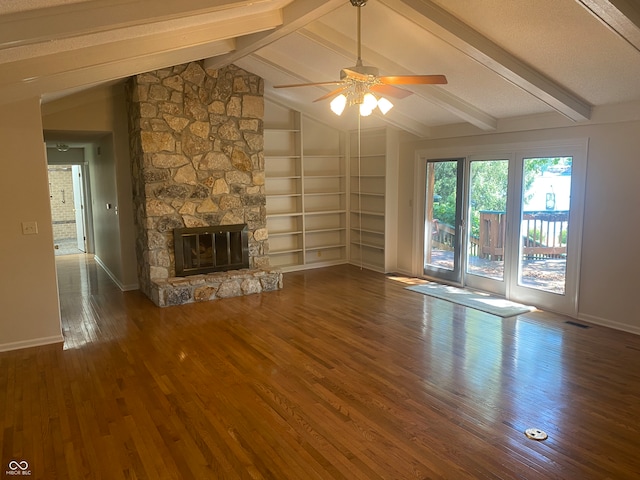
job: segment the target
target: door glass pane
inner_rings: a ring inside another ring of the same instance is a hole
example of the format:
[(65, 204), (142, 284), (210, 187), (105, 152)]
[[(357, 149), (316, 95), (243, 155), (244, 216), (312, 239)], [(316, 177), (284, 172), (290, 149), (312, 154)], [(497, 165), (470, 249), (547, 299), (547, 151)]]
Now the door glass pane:
[(508, 174), (508, 160), (488, 160), (470, 162), (469, 195), (469, 204), (468, 208), (469, 216), (467, 232), (467, 273), (502, 281), (504, 277), (504, 250), (506, 231), (506, 217)]
[(521, 224), (520, 232), (521, 238), (518, 274), (518, 285), (543, 290), (550, 293), (565, 294), (567, 249), (571, 186), (572, 157), (556, 157), (554, 158), (525, 158), (523, 165), (523, 186)]
[(457, 268), (456, 253), (456, 220), (459, 216), (457, 211), (458, 207), (457, 199), (459, 160), (427, 162), (427, 179), (425, 229), (425, 270), (431, 267), (452, 271)]

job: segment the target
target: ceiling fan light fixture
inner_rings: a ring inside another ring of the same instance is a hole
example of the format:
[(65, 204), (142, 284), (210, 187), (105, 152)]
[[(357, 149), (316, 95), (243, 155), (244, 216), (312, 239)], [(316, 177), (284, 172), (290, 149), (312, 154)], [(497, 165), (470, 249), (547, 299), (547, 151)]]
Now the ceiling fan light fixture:
[(330, 108), (336, 115), (340, 116), (343, 112), (346, 106), (347, 98), (344, 94), (341, 94), (336, 97), (330, 102)]
[(368, 110), (369, 110), (373, 111), (376, 107), (378, 103), (378, 99), (371, 93), (369, 92), (364, 95), (362, 105)]
[(385, 115), (394, 106), (392, 102), (391, 102), (387, 99), (383, 97), (382, 97), (378, 100), (377, 105), (382, 114)]
[(371, 115), (371, 114), (373, 110), (363, 103), (359, 105), (359, 108), (360, 116), (365, 117)]
[(340, 70), (340, 80), (284, 85), (274, 85), (274, 88), (288, 88), (299, 87), (339, 85), (337, 89), (323, 95), (313, 102), (332, 98), (330, 108), (337, 115), (341, 115), (347, 106), (359, 105), (360, 116), (370, 116), (377, 106), (384, 116), (394, 107), (393, 103), (386, 98), (378, 97), (371, 92), (383, 93), (394, 98), (402, 99), (413, 93), (396, 85), (442, 85), (448, 83), (445, 75), (390, 75), (380, 76), (378, 67), (363, 64), (362, 58), (361, 23), (361, 7), (366, 6), (367, 0), (350, 0), (351, 4), (357, 8), (357, 53), (356, 64)]

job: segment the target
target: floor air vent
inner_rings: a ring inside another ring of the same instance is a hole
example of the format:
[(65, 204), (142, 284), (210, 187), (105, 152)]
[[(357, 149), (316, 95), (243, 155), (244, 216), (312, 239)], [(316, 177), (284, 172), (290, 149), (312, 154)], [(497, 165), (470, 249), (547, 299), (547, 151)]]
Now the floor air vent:
[(565, 323), (570, 325), (585, 329), (591, 328), (590, 326), (576, 322), (572, 321), (566, 321)]

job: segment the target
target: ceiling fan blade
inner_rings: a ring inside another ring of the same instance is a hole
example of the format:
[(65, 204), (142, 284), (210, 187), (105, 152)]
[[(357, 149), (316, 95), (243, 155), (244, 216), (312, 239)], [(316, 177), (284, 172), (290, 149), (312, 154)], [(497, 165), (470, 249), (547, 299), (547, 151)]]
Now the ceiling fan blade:
[(274, 85), (274, 88), (287, 88), (300, 87), (315, 86), (338, 85), (344, 83), (340, 80), (335, 81), (322, 82), (306, 83), (298, 84), (278, 85)]
[(349, 87), (345, 85), (339, 88), (320, 97), (313, 101), (314, 103), (320, 101), (327, 99), (333, 96), (337, 95)]
[(379, 77), (379, 80), (386, 84), (396, 84), (400, 85), (403, 84), (407, 85), (412, 84), (416, 85), (423, 84), (447, 84), (447, 78), (443, 75), (397, 75), (395, 76), (383, 76)]
[(370, 86), (370, 90), (387, 96), (402, 99), (412, 94), (410, 91), (397, 87), (391, 85), (381, 84)]

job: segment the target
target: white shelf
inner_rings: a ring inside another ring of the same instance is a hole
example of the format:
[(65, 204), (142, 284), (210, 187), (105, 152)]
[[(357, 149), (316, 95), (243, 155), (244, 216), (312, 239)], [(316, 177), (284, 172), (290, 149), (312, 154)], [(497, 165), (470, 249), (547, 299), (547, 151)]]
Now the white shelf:
[(306, 251), (312, 251), (328, 249), (341, 248), (345, 248), (347, 247), (343, 244), (337, 244), (333, 245), (326, 245), (320, 246), (308, 247), (307, 246)]
[(265, 196), (268, 198), (277, 198), (296, 197), (300, 197), (303, 195), (299, 193), (292, 193), (290, 194), (269, 194)]
[(381, 212), (367, 211), (363, 210), (361, 211), (355, 210), (351, 210), (352, 215), (353, 214), (360, 215), (379, 216), (383, 217), (385, 216), (385, 212)]
[(281, 213), (267, 213), (267, 219), (272, 218), (283, 217), (302, 216), (302, 212), (297, 212), (291, 213), (283, 212)]
[(366, 233), (370, 233), (376, 235), (382, 235), (384, 238), (384, 233), (379, 230), (371, 230), (364, 228), (360, 228), (356, 226), (351, 226), (351, 231), (355, 233), (361, 233), (359, 232)]
[(351, 194), (357, 196), (359, 195), (366, 196), (380, 197), (384, 198), (386, 194), (382, 193), (364, 192), (356, 192), (352, 191)]
[(315, 229), (314, 230), (308, 229), (306, 231), (307, 234), (321, 233), (325, 232), (342, 231), (346, 231), (346, 227), (335, 227), (335, 228)]
[(312, 119), (298, 112), (265, 99), (265, 191), (267, 199), (267, 227), (270, 233), (270, 264), (288, 271), (348, 262), (348, 220), (347, 216), (348, 190), (346, 136), (343, 132)]
[(311, 179), (309, 180), (318, 179), (319, 179), (340, 178), (338, 179), (344, 178), (344, 175), (328, 174), (323, 175), (309, 174), (305, 174), (305, 179)]
[(384, 245), (378, 245), (363, 243), (361, 242), (351, 241), (352, 246), (353, 245), (357, 245), (362, 247), (374, 249), (379, 250), (384, 250)]
[(298, 249), (280, 250), (270, 250), (270, 254), (275, 255), (288, 254), (290, 253), (301, 252), (304, 250), (301, 248), (296, 248)]
[(309, 211), (305, 212), (307, 216), (308, 215), (318, 215), (335, 214), (339, 214), (346, 213), (346, 210), (324, 210), (320, 211)]
[(352, 153), (352, 158), (355, 160), (359, 159), (358, 158), (362, 159), (373, 158), (385, 158), (385, 154), (384, 153), (378, 154), (362, 154), (358, 155), (357, 150), (353, 152)]
[(269, 231), (269, 237), (271, 238), (273, 237), (284, 236), (299, 235), (303, 233), (302, 231), (293, 231), (277, 232)]
[(330, 191), (326, 192), (305, 192), (305, 196), (320, 196), (339, 195), (346, 195), (346, 192), (342, 191)]
[(349, 192), (349, 227), (350, 263), (383, 272), (394, 271), (397, 230), (397, 198), (398, 134), (394, 129), (380, 128), (351, 134), (350, 141)]

